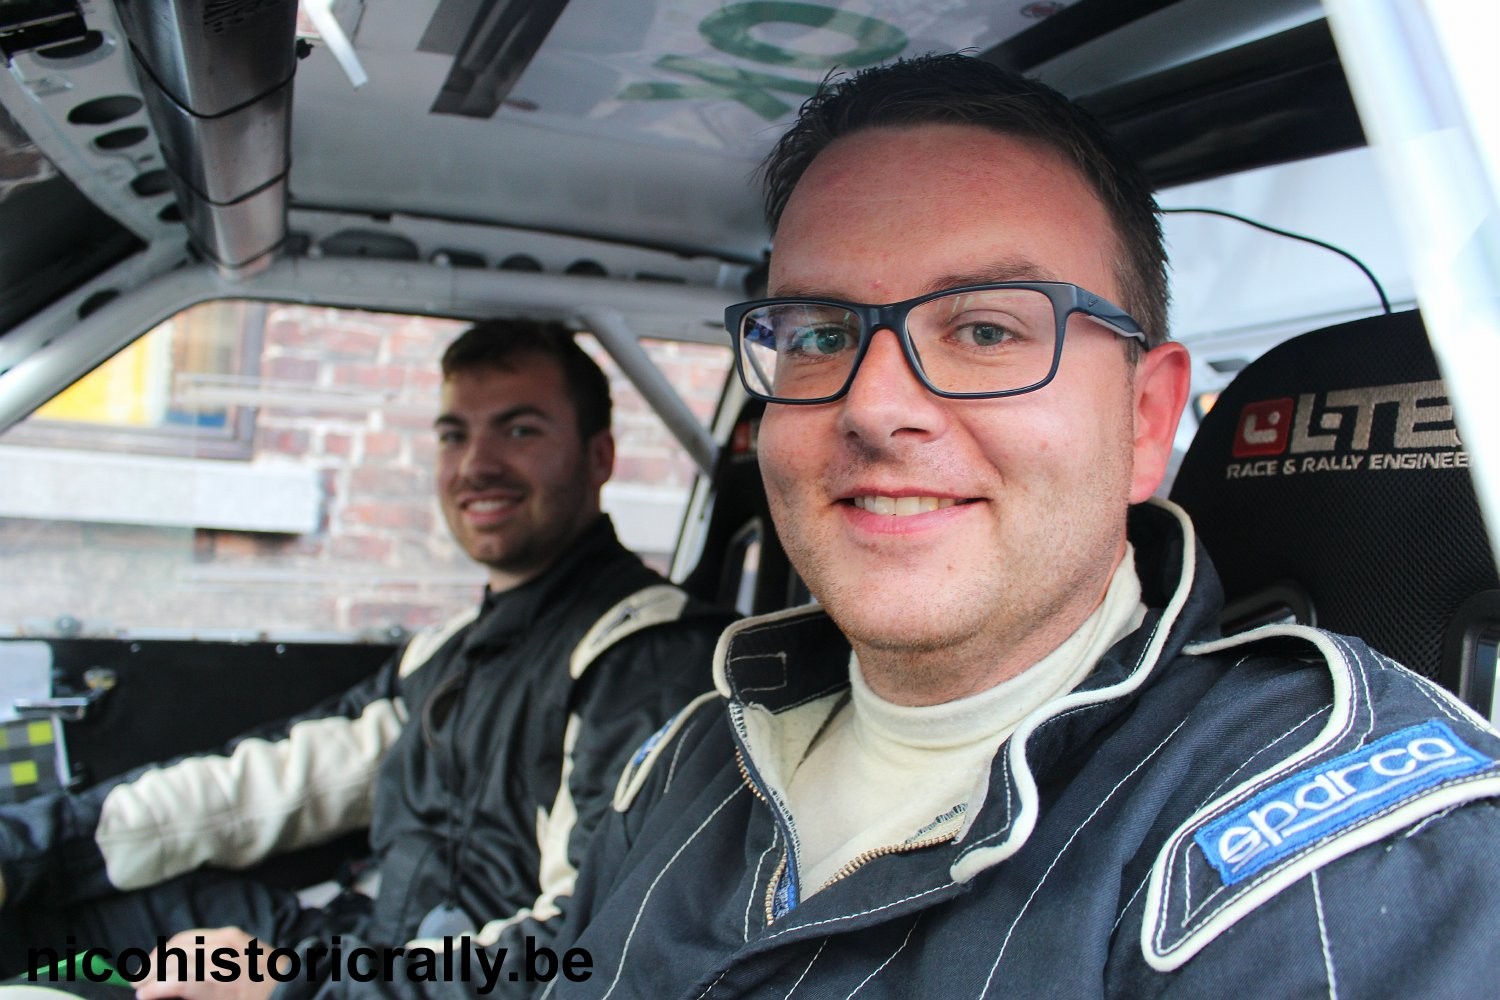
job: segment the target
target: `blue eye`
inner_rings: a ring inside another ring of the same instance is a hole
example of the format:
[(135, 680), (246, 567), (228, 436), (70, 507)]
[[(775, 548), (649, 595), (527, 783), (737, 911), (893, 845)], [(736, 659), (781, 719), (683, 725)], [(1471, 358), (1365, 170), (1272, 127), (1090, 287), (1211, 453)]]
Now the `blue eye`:
[(964, 334), (959, 339), (966, 339), (976, 346), (983, 347), (997, 346), (1015, 337), (1011, 330), (999, 325), (990, 323), (975, 323), (963, 328)]
[(838, 354), (852, 348), (854, 340), (851, 330), (840, 326), (823, 326), (812, 328), (802, 328), (794, 331), (788, 339), (786, 351), (804, 354), (813, 354), (827, 356)]

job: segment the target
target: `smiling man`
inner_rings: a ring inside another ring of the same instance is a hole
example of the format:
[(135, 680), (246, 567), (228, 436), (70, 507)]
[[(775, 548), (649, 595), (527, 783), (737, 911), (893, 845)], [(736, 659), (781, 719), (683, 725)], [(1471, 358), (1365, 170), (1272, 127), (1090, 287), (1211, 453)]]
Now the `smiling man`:
[(453, 537), (471, 558), (488, 568), (490, 590), (504, 592), (538, 573), (600, 516), (600, 490), (613, 469), (614, 449), (607, 404), (601, 407), (598, 381), (603, 377), (585, 356), (563, 355), (574, 369), (572, 380), (589, 386), (574, 392), (562, 363), (543, 353), (503, 353), (495, 346), (506, 342), (471, 335), (452, 344), (444, 358), (440, 413), (434, 423), (438, 444), (437, 484), (440, 504)]
[[(1188, 365), (1181, 345), (1167, 343), (1133, 361), (1137, 344), (1084, 313), (1066, 317), (1067, 352), (1046, 390), (988, 399), (984, 394), (1034, 385), (1049, 374), (1056, 351), (1056, 304), (1043, 289), (990, 287), (999, 282), (1069, 281), (1118, 301), (1122, 296), (1114, 262), (1123, 255), (1104, 205), (1063, 155), (1034, 141), (956, 123), (916, 123), (858, 131), (832, 144), (807, 167), (782, 212), (770, 280), (778, 295), (880, 303), (942, 294), (911, 306), (906, 323), (911, 353), (934, 388), (979, 396), (947, 400), (920, 382), (895, 331), (864, 337), (872, 323), (845, 317), (844, 307), (777, 301), (744, 314), (742, 328), (769, 323), (778, 339), (773, 384), (758, 391), (800, 402), (805, 390), (844, 395), (823, 405), (770, 405), (761, 428), (762, 467), (773, 513), (792, 562), (851, 639), (871, 689), (888, 699), (918, 706), (976, 694), (1020, 673), (1061, 644), (1098, 606), (1125, 551), (1126, 505), (1145, 500), (1160, 481), (1187, 388)], [(807, 323), (838, 324), (845, 341), (835, 353), (785, 344)], [(816, 390), (797, 380), (804, 368), (819, 373)], [(899, 168), (874, 167), (899, 149)]]
[[(416, 636), (399, 658), (336, 701), (224, 749), (139, 771), (76, 795), (57, 795), (0, 811), (0, 958), (8, 975), (20, 974), (32, 948), (153, 949), (160, 934), (232, 924), (211, 940), (242, 947), (253, 934), (264, 947), (390, 945), (469, 932), (535, 906), (540, 916), (568, 889), (588, 836), (607, 807), (619, 774), (633, 749), (688, 701), (709, 688), (712, 645), (732, 616), (693, 603), (620, 545), (599, 501), (614, 460), (607, 378), (560, 324), (500, 319), (479, 324), (456, 339), (444, 354), (436, 479), (439, 501), (456, 541), (489, 575), (483, 603), (437, 630)], [(291, 891), (200, 867), (243, 868), (275, 853), (367, 827), (374, 858), (363, 879), (324, 908), (304, 908)], [(241, 976), (230, 991), (255, 987)]]

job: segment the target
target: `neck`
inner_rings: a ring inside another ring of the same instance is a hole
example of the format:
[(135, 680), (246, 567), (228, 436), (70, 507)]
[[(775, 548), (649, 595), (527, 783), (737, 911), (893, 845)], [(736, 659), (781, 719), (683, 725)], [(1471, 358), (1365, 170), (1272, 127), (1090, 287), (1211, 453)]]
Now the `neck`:
[[(1086, 613), (1054, 632), (1035, 633), (1024, 640), (998, 647), (989, 635), (974, 636), (964, 642), (937, 650), (884, 649), (857, 642), (851, 642), (865, 680), (872, 691), (885, 701), (902, 706), (925, 706), (941, 704), (978, 694), (1023, 673), (1053, 650), (1087, 618)], [(997, 648), (1009, 647), (1011, 655), (997, 656)]]
[(505, 570), (501, 570), (491, 567), (488, 571), (487, 587), (491, 593), (499, 594), (514, 589), (542, 574), (551, 564), (550, 562), (522, 572), (516, 572)]

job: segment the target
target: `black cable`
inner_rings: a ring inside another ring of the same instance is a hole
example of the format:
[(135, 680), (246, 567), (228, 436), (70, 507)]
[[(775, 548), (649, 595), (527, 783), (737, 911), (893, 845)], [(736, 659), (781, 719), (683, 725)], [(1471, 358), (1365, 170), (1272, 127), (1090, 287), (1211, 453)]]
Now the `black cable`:
[(1187, 213), (1213, 215), (1231, 219), (1273, 234), (1311, 244), (1331, 251), (1347, 259), (1362, 271), (1373, 286), (1378, 296), (1384, 313), (1388, 315), (1392, 313), (1392, 308), (1384, 289), (1372, 271), (1354, 255), (1333, 244), (1305, 235), (1278, 228), (1226, 210), (1200, 207), (1162, 208), (1163, 213)]

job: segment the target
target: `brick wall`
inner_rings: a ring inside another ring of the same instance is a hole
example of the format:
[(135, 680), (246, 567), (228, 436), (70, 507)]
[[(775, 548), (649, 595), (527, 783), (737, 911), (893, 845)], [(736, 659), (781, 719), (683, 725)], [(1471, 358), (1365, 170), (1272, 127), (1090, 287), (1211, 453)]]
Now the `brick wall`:
[[(322, 498), (320, 523), (314, 532), (292, 536), (213, 530), (0, 519), (0, 563), (8, 579), (27, 583), (0, 589), (0, 629), (44, 630), (61, 614), (82, 619), (90, 631), (174, 628), (258, 632), (346, 632), (399, 626), (411, 630), (440, 620), (477, 599), (484, 572), (466, 559), (452, 542), (433, 496), (434, 437), (431, 427), (439, 392), (438, 358), (463, 325), (450, 321), (280, 304), (265, 315), (252, 464), (306, 469), (316, 479)], [(579, 338), (611, 376), (618, 452), (615, 481), (686, 494), (694, 473), (692, 462), (592, 338)], [(654, 361), (700, 419), (709, 422), (729, 364), (727, 348), (662, 342), (645, 345)], [(668, 552), (646, 554), (663, 567)]]

